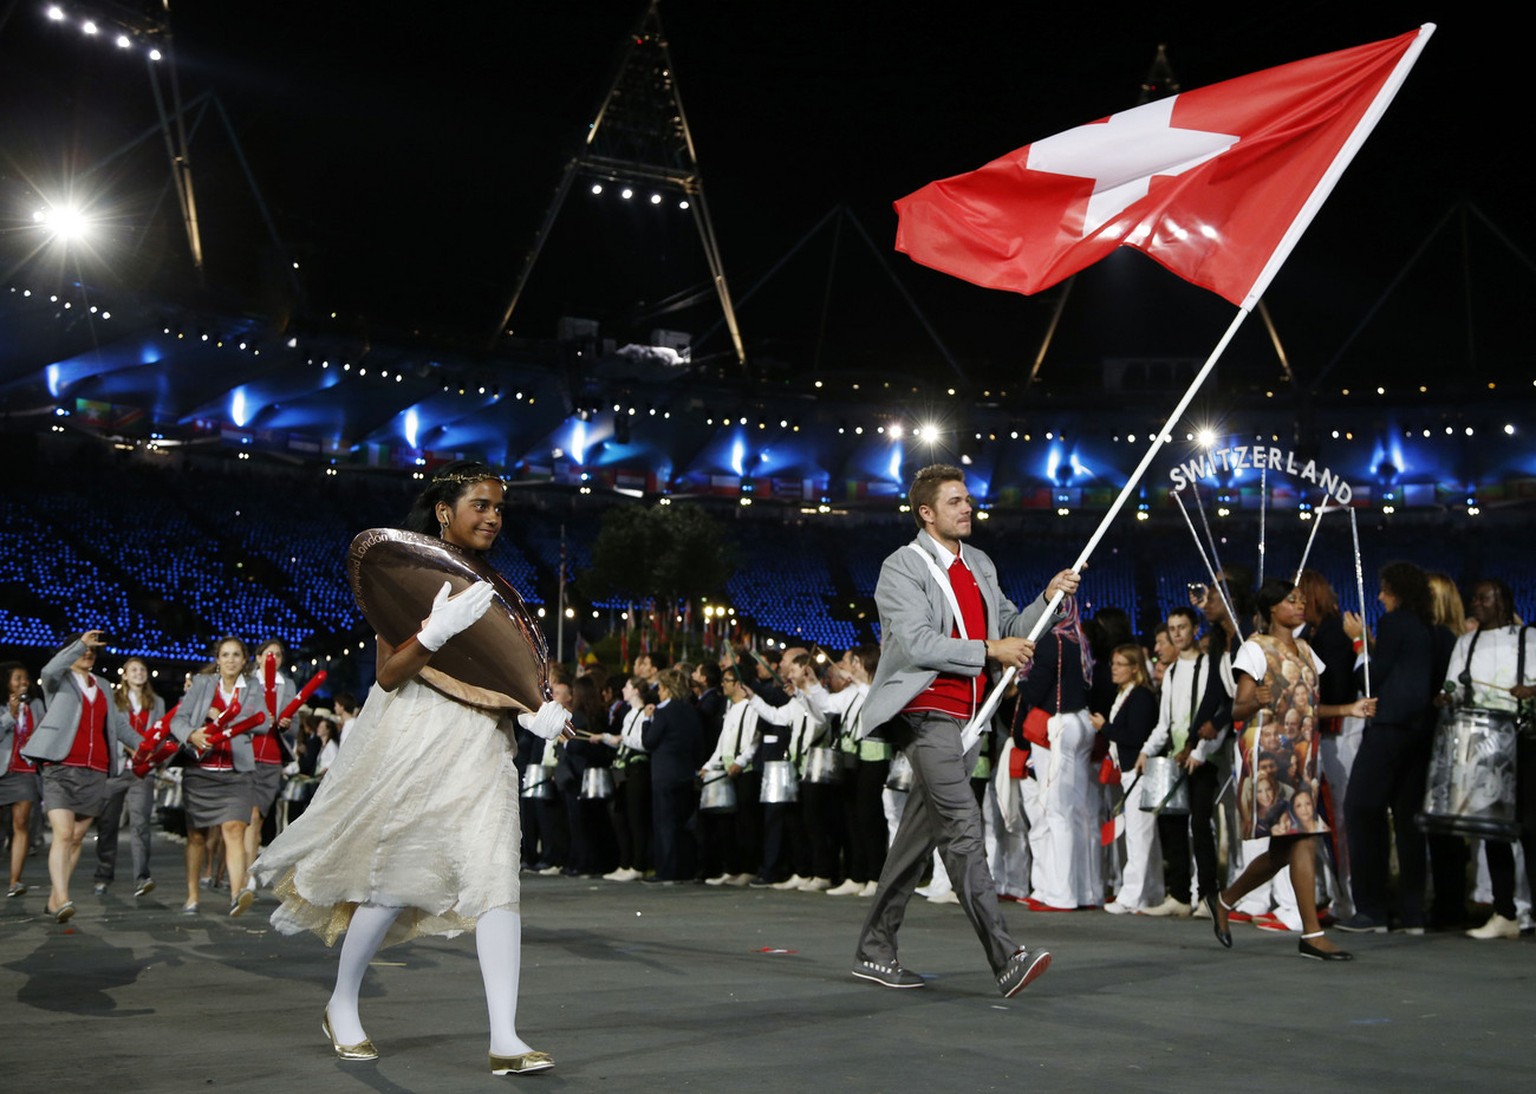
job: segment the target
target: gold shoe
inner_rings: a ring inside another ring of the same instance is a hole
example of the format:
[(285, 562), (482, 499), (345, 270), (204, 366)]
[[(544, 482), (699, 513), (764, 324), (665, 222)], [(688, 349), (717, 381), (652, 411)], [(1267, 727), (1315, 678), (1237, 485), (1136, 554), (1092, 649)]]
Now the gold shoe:
[(488, 1055), (490, 1072), (495, 1075), (518, 1074), (525, 1074), (547, 1070), (553, 1068), (555, 1063), (551, 1056), (546, 1053), (537, 1051), (531, 1051), (522, 1054), (509, 1056)]
[(322, 1030), (330, 1040), (336, 1055), (339, 1059), (350, 1061), (368, 1061), (378, 1059), (379, 1055), (371, 1040), (366, 1039), (356, 1044), (344, 1045), (338, 1042), (331, 1028), (327, 1011), (323, 1014)]

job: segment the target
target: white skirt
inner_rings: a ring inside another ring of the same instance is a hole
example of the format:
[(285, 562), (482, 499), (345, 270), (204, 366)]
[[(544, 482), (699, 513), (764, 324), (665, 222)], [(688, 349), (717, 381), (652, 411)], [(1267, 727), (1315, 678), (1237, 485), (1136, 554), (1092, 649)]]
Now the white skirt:
[(283, 901), (271, 921), (284, 934), (314, 931), (330, 946), (344, 930), (359, 903), (403, 908), (385, 940), (386, 946), (420, 935), (453, 936), (472, 929), (479, 916), (494, 908), (517, 908), (519, 900), (519, 787), (510, 722), (501, 723), (493, 713), (461, 704), (413, 680), (391, 693), (376, 685), (305, 812), (264, 850), (252, 869)]

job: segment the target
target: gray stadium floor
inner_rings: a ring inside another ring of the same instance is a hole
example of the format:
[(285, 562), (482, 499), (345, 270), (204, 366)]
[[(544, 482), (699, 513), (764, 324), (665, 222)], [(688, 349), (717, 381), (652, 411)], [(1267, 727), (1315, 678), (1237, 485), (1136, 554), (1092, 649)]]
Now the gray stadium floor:
[(524, 878), (525, 956), (519, 1027), (526, 1040), (555, 1056), (557, 1067), (544, 1075), (498, 1079), (485, 1073), (485, 1015), (472, 939), (420, 941), (382, 952), (364, 987), (363, 1018), (383, 1057), (376, 1063), (342, 1064), (333, 1058), (318, 1026), (337, 958), (315, 939), (278, 936), (265, 921), (274, 904), (266, 895), (245, 918), (181, 917), (180, 848), (161, 838), (155, 848), (159, 890), (136, 903), (120, 881), (105, 898), (90, 895), (87, 845), (74, 920), (61, 928), (45, 915), (45, 862), (28, 859), (28, 895), (0, 902), (0, 1087), (16, 1093), (104, 1087), (116, 1091), (269, 1090), (458, 1092), (511, 1083), (554, 1089), (749, 1091), (1232, 1090), (1270, 1091), (1528, 1090), (1536, 1063), (1533, 941), (1476, 943), (1454, 935), (1351, 937), (1357, 962), (1326, 965), (1297, 958), (1294, 939), (1236, 926), (1236, 949), (1220, 950), (1207, 922), (1005, 910), (1017, 938), (1056, 955), (1050, 971), (1013, 1001), (997, 996), (974, 936), (958, 907), (914, 901), (902, 937), (904, 963), (932, 978), (924, 990), (890, 991), (849, 977), (851, 950), (867, 902), (818, 894), (648, 886), (538, 877)]

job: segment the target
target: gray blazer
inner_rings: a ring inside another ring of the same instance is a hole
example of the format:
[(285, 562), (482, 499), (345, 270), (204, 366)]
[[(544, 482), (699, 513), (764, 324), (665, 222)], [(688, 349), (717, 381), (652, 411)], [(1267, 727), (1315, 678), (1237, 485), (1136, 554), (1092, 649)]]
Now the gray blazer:
[[(215, 672), (194, 677), (171, 723), (171, 733), (184, 744), (192, 734), (206, 724), (214, 697), (217, 691), (219, 677)], [(256, 766), (250, 735), (254, 733), (264, 734), (270, 731), (273, 721), (268, 717), (252, 731), (234, 737), (230, 740), (234, 769), (240, 772), (253, 772)], [(239, 695), (241, 710), (233, 720), (237, 723), (257, 713), (266, 714), (264, 688), (255, 677), (247, 676), (243, 680)]]
[[(79, 689), (71, 679), (71, 666), (88, 649), (80, 639), (59, 651), (42, 669), (40, 680), (46, 704), (44, 716), (21, 753), (33, 761), (53, 762), (64, 759), (73, 747), (81, 716), (81, 698)], [(105, 699), (109, 713), (105, 730), (110, 740), (122, 731), (110, 718), (111, 688), (107, 680), (98, 674), (91, 674)], [(121, 748), (109, 748), (111, 774), (116, 775), (123, 771), (124, 757)], [(131, 728), (123, 727), (135, 739)]]
[[(0, 774), (4, 774), (9, 768), (17, 724), (17, 720), (11, 715), (8, 701), (0, 704)], [(45, 714), (45, 708), (41, 699), (24, 700), (31, 712), (34, 729), (40, 724)]]
[[(906, 545), (885, 558), (875, 592), (881, 627), (881, 656), (860, 721), (859, 734), (861, 738), (897, 715), (909, 702), (931, 685), (941, 671), (974, 678), (985, 669), (985, 643), (980, 637), (964, 640), (950, 636), (954, 627), (953, 611), (927, 565)], [(986, 607), (987, 638), (1026, 637), (1047, 606), (1043, 595), (1021, 612), (1001, 591), (993, 561), (981, 550), (965, 545), (961, 554), (975, 577)], [(919, 533), (914, 542), (943, 569), (944, 563), (929, 535)]]

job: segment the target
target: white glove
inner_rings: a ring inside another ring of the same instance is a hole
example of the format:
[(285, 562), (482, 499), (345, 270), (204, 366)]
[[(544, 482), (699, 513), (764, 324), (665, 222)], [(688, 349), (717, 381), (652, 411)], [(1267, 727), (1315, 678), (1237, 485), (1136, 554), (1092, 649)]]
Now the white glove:
[(553, 740), (559, 737), (567, 725), (568, 713), (564, 707), (553, 701), (546, 701), (536, 713), (523, 712), (518, 715), (518, 722), (521, 727), (546, 740)]
[(417, 636), (419, 644), (430, 651), (436, 652), (451, 638), (467, 629), (483, 616), (488, 609), (495, 590), (491, 582), (477, 582), (456, 595), (450, 597), (451, 582), (445, 581), (434, 599), (431, 614), (424, 622)]

